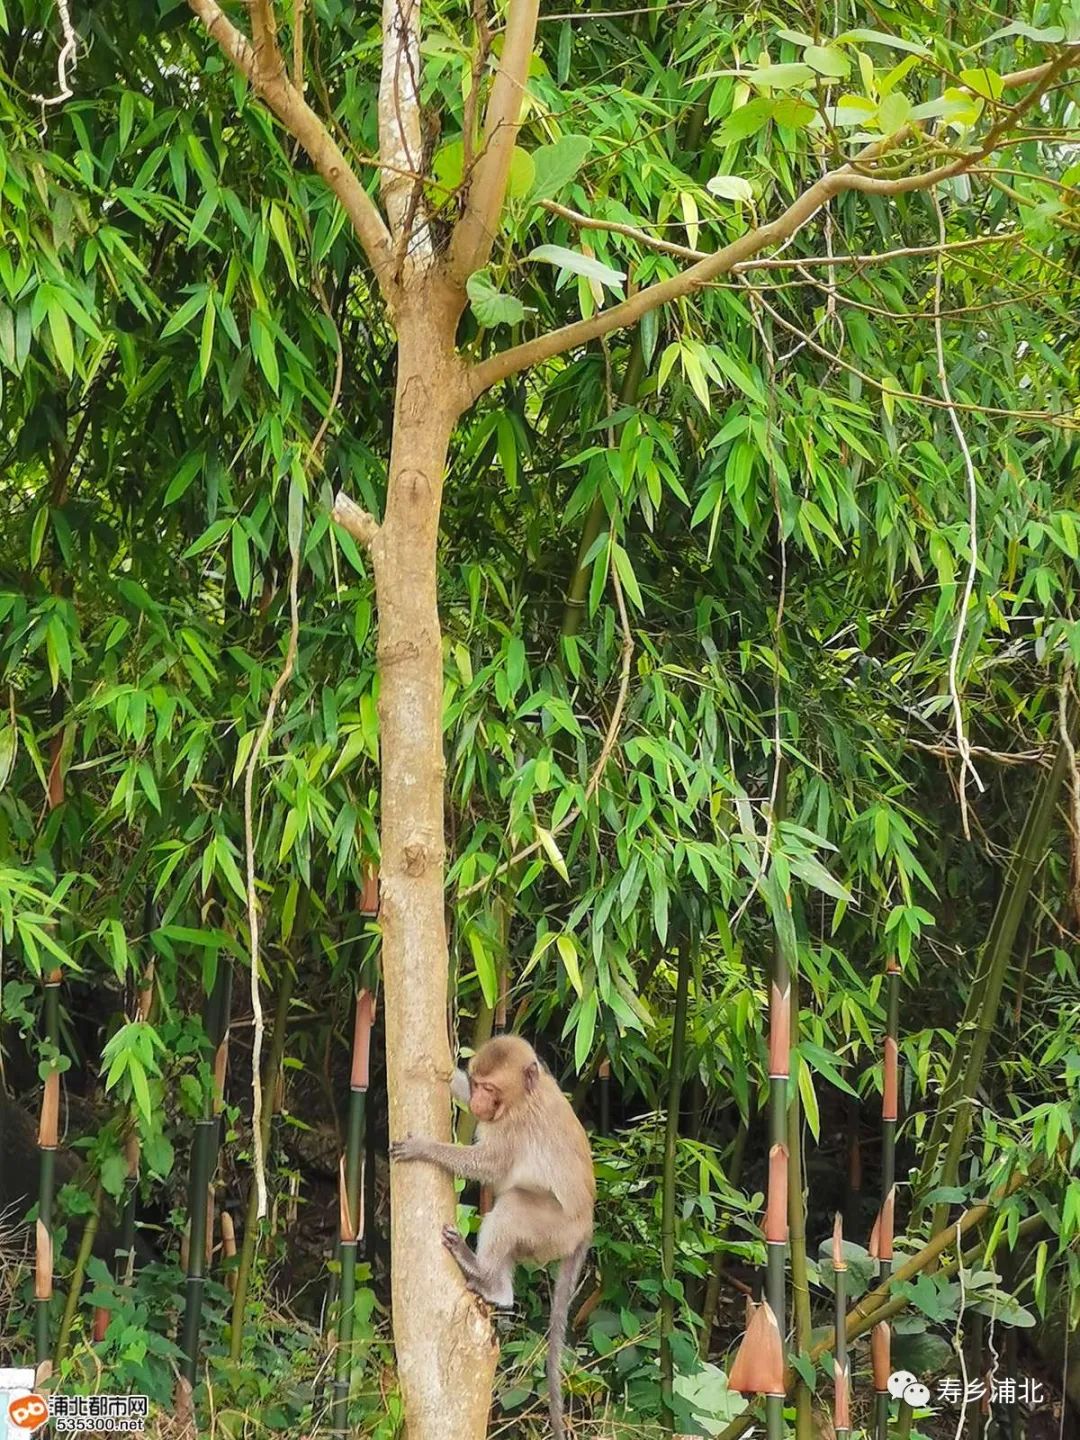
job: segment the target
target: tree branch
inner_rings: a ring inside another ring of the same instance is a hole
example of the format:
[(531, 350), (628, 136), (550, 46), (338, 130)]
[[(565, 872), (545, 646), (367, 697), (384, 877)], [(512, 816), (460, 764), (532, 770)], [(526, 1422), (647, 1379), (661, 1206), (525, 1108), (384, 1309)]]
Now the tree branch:
[(392, 244), (390, 234), (380, 213), (326, 127), (289, 80), (277, 43), (270, 0), (259, 0), (251, 6), (254, 44), (228, 20), (215, 0), (188, 0), (189, 6), (226, 57), (250, 82), (252, 87), (302, 147), (345, 210), (389, 304), (395, 300), (395, 288), (392, 275)]
[(872, 165), (914, 132), (908, 127), (863, 149), (854, 161), (826, 174), (806, 190), (776, 219), (753, 229), (700, 262), (670, 278), (654, 283), (611, 309), (554, 330), (473, 365), (466, 378), (473, 400), (494, 384), (536, 364), (632, 324), (654, 309), (694, 292), (769, 247), (786, 242), (836, 196), (850, 190), (889, 197), (928, 189), (964, 173), (991, 154), (1002, 138), (1061, 72), (1080, 60), (1080, 47), (1071, 46), (1046, 65), (1002, 79), (1006, 85), (1036, 79), (1035, 87), (991, 127), (978, 148), (923, 173), (886, 178), (865, 173), (865, 167)]
[(404, 268), (427, 269), (433, 258), (433, 246), (422, 199), (423, 141), (420, 98), (420, 0), (383, 0), (382, 25), (382, 59), (378, 102), (380, 159), (385, 167), (379, 172), (382, 197), (396, 245), (395, 274)]
[(368, 512), (364, 510), (342, 491), (338, 491), (331, 513), (331, 519), (367, 549), (371, 548), (379, 532), (379, 527), (374, 517)]
[[(877, 253), (779, 257), (750, 260), (733, 266), (731, 273), (742, 274), (762, 270), (820, 267), (836, 268), (849, 265), (858, 268), (903, 259), (949, 253), (987, 245), (1012, 243), (1024, 239), (1021, 230), (985, 235), (949, 242), (943, 247), (937, 244), (901, 247)], [(691, 248), (659, 237), (637, 226), (586, 215), (554, 201), (546, 200), (539, 203), (541, 208), (583, 229), (597, 230), (624, 236), (657, 251), (692, 261), (707, 260), (713, 252)]]
[(481, 152), (469, 179), (464, 211), (456, 226), (450, 245), (449, 270), (454, 281), (461, 285), (489, 259), (505, 197), (514, 146), (518, 134), (528, 68), (534, 45), (540, 0), (511, 0), (502, 54), (486, 111)]

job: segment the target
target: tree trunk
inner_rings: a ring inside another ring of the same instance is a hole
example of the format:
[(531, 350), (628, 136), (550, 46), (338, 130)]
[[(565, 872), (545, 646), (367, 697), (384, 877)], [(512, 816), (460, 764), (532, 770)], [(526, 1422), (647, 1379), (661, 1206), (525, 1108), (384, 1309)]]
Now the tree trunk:
[[(439, 512), (449, 439), (460, 408), (459, 364), (452, 349), (459, 301), (431, 284), (419, 286), (398, 315), (398, 367), (393, 438), (384, 521), (372, 542), (379, 624), (378, 650), (381, 781), (381, 914), (390, 1136), (395, 1139), (414, 1134), (449, 1141), (451, 1054), (446, 1022), (448, 963), (444, 910), (444, 763), (442, 743), (443, 664), (436, 581)], [(453, 1182), (433, 1165), (403, 1165), (391, 1167), (391, 1223), (393, 1330), (410, 1440), (473, 1440), (486, 1432), (497, 1350), (490, 1324), (465, 1290), (460, 1271), (441, 1244), (440, 1227), (454, 1217)]]

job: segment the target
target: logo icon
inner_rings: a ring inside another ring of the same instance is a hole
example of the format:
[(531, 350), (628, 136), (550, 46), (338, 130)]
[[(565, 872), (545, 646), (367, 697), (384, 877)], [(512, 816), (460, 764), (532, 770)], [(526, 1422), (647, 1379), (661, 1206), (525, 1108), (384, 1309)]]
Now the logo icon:
[(891, 1374), (887, 1383), (888, 1392), (895, 1399), (903, 1399), (913, 1408), (919, 1408), (927, 1405), (930, 1400), (930, 1392), (927, 1386), (920, 1382), (915, 1375), (908, 1371), (898, 1371)]
[(10, 1402), (8, 1409), (8, 1417), (11, 1424), (19, 1430), (31, 1435), (49, 1420), (49, 1407), (46, 1398), (38, 1393), (17, 1394)]

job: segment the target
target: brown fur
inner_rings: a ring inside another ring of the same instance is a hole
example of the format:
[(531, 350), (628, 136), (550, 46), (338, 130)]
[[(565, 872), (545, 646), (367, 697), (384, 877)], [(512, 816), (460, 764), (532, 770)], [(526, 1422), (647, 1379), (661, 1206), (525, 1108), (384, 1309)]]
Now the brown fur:
[(467, 1076), (458, 1071), (452, 1086), (455, 1096), (469, 1106), (478, 1123), (473, 1146), (457, 1146), (411, 1137), (390, 1146), (394, 1161), (424, 1160), (491, 1187), (495, 1203), (483, 1220), (475, 1254), (454, 1226), (444, 1227), (443, 1242), (460, 1267), (470, 1290), (491, 1305), (511, 1306), (513, 1271), (518, 1261), (562, 1261), (554, 1289), (549, 1330), (548, 1382), (552, 1433), (559, 1440), (563, 1435), (559, 1364), (569, 1306), (592, 1235), (595, 1188), (591, 1153), (586, 1133), (553, 1077), (542, 1067), (532, 1047), (519, 1036), (499, 1036), (485, 1043), (472, 1059)]

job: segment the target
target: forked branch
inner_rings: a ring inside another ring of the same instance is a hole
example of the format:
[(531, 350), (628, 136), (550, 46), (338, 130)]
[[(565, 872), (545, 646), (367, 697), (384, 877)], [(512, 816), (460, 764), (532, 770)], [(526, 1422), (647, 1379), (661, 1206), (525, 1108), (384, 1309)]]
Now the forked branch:
[(706, 258), (667, 279), (647, 287), (620, 304), (537, 337), (473, 365), (466, 379), (474, 400), (498, 382), (539, 363), (639, 321), (647, 313), (702, 288), (764, 250), (787, 241), (838, 195), (851, 190), (888, 197), (928, 190), (975, 167), (996, 149), (1006, 135), (1062, 73), (1080, 61), (1080, 46), (1070, 46), (1044, 66), (1001, 77), (1006, 88), (1029, 83), (1034, 87), (988, 130), (978, 148), (925, 172), (888, 178), (867, 173), (867, 169), (916, 132), (910, 127), (865, 148), (853, 161), (825, 174), (797, 198), (777, 219), (754, 228)]
[(480, 152), (467, 185), (465, 207), (452, 238), (449, 255), (451, 276), (461, 286), (490, 256), (507, 188), (513, 151), (517, 139), (529, 65), (535, 40), (539, 0), (511, 0), (503, 48), (486, 112)]
[(386, 297), (392, 305), (395, 295), (392, 268), (393, 253), (390, 234), (380, 213), (321, 119), (317, 116), (288, 77), (278, 44), (271, 0), (256, 0), (252, 5), (252, 40), (229, 21), (215, 0), (188, 0), (189, 6), (218, 47), (305, 150), (313, 164), (343, 206)]

